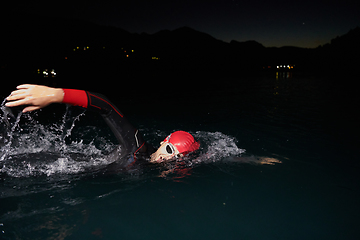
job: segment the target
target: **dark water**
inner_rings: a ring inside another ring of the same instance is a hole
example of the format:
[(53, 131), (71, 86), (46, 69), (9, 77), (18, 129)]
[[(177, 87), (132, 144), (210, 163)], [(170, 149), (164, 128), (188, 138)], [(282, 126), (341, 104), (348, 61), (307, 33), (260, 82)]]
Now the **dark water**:
[[(354, 89), (346, 84), (353, 82), (352, 78), (312, 76), (283, 73), (237, 79), (211, 79), (200, 88), (183, 94), (177, 93), (146, 99), (147, 103), (155, 108), (138, 110), (139, 100), (128, 99), (122, 102), (129, 119), (141, 129), (146, 139), (156, 146), (170, 131), (182, 129), (192, 133), (201, 141), (201, 149), (197, 155), (198, 163), (161, 177), (164, 168), (156, 166), (137, 171), (112, 175), (103, 175), (91, 169), (108, 165), (105, 155), (114, 147), (114, 140), (98, 116), (78, 109), (53, 106), (40, 112), (19, 116), (17, 121), (11, 118), (9, 127), (2, 119), (3, 132), (8, 132), (2, 135), (0, 182), (0, 239), (358, 239), (359, 235), (357, 228), (360, 222), (359, 164), (357, 98)], [(259, 164), (259, 159), (272, 160), (275, 164)], [(256, 160), (249, 163), (238, 161), (236, 157)]]

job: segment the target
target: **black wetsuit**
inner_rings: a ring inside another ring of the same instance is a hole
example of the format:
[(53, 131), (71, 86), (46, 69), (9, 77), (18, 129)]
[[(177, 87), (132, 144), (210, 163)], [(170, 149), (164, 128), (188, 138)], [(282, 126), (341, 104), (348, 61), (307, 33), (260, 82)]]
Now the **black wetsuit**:
[[(82, 92), (82, 96), (73, 98), (76, 99), (66, 103), (77, 106), (83, 105), (76, 102), (81, 98), (80, 100), (86, 101), (84, 92), (86, 93), (87, 101), (87, 105), (83, 104), (86, 109), (99, 113), (103, 118), (115, 136), (119, 143), (119, 146), (114, 149), (108, 156), (114, 163), (110, 166), (117, 168), (127, 168), (133, 165), (138, 160), (149, 160), (151, 154), (155, 151), (153, 147), (145, 142), (142, 136), (138, 130), (124, 117), (123, 113), (102, 94), (87, 91), (77, 90)], [(66, 95), (68, 93), (64, 90)]]

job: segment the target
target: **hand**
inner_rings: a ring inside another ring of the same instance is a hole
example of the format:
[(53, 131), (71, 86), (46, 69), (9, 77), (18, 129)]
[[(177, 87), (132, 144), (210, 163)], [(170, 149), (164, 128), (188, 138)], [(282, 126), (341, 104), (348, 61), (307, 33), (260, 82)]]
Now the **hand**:
[(13, 91), (7, 99), (8, 102), (4, 106), (11, 107), (26, 105), (30, 105), (23, 109), (24, 113), (40, 109), (52, 103), (61, 103), (63, 99), (64, 93), (61, 88), (52, 88), (45, 86), (36, 85), (30, 84), (25, 84), (17, 86), (17, 90)]
[(274, 158), (264, 157), (260, 157), (259, 160), (259, 164), (266, 165), (275, 165), (277, 163), (281, 163), (283, 162), (279, 160)]

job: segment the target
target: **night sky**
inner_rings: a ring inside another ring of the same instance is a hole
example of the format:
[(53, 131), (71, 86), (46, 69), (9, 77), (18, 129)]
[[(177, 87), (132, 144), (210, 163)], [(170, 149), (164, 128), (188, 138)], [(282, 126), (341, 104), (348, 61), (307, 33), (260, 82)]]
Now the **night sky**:
[(328, 43), (331, 39), (343, 34), (360, 25), (360, 10), (358, 1), (338, 0), (334, 1), (328, 0), (324, 1), (316, 0), (289, 1), (275, 0), (271, 1), (259, 0), (208, 0), (204, 1), (194, 0), (171, 1), (157, 0), (133, 0), (129, 1), (116, 0), (112, 1), (47, 1), (16, 1), (10, 8), (20, 14), (23, 12), (87, 20), (102, 25), (109, 25), (121, 28), (133, 33), (140, 33), (145, 32), (151, 34), (165, 29), (172, 30), (180, 27), (187, 26), (199, 31), (207, 33), (220, 40), (228, 42), (232, 40), (242, 41), (255, 40), (267, 47), (295, 46), (313, 48)]

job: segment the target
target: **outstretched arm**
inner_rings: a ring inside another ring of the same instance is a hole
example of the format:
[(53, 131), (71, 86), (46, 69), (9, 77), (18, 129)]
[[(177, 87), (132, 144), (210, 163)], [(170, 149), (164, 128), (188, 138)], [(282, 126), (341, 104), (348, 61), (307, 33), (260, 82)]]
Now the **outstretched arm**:
[(232, 157), (226, 158), (226, 161), (229, 162), (234, 162), (251, 164), (266, 165), (274, 165), (280, 163), (282, 163), (283, 162), (275, 158), (267, 157), (248, 156), (246, 157)]
[(43, 108), (52, 103), (63, 103), (81, 107), (100, 113), (120, 143), (128, 150), (124, 152), (131, 152), (134, 154), (141, 151), (146, 151), (146, 147), (144, 148), (145, 143), (141, 136), (138, 132), (123, 115), (106, 97), (100, 94), (82, 90), (70, 89), (52, 88), (44, 86), (28, 84), (18, 85), (17, 90), (13, 91), (7, 99), (9, 102), (5, 103), (7, 107), (12, 107), (24, 105), (29, 105), (23, 109), (23, 112), (28, 112)]
[(8, 102), (6, 104), (7, 107), (12, 107), (24, 105), (29, 105), (23, 109), (23, 112), (28, 112), (40, 109), (45, 107), (52, 103), (62, 103), (64, 98), (64, 93), (63, 89), (59, 88), (52, 88), (45, 86), (36, 85), (28, 84), (24, 84), (17, 86), (17, 90), (13, 91), (7, 98)]
[(61, 103), (88, 108), (88, 97), (86, 91), (83, 90), (69, 89), (53, 88), (45, 86), (29, 84), (18, 85), (17, 90), (13, 91), (7, 99), (8, 102), (6, 104), (7, 107), (12, 107), (24, 105), (30, 105), (23, 109), (23, 112), (27, 112), (37, 110), (45, 107), (52, 103)]

